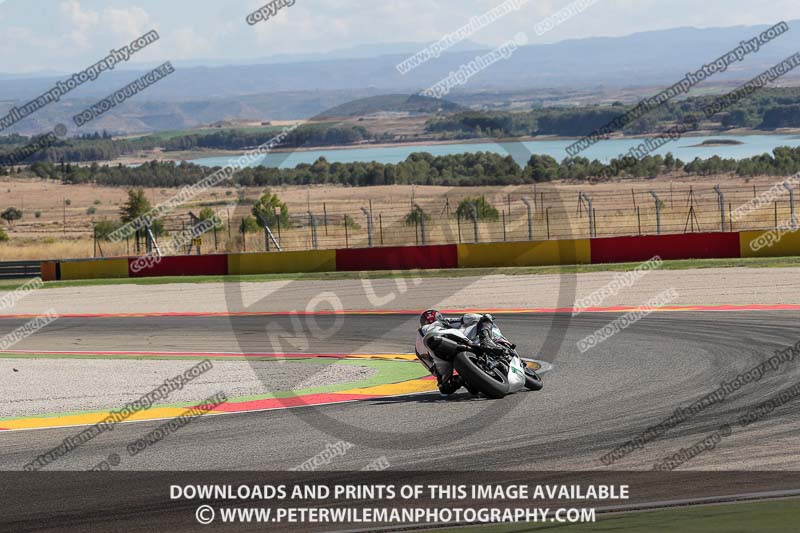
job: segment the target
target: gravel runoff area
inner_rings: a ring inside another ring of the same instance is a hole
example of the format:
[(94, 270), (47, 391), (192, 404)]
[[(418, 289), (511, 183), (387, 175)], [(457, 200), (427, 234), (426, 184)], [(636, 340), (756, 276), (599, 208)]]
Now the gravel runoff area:
[[(0, 359), (0, 375), (5, 376), (3, 380), (3, 400), (0, 404), (0, 418), (4, 418), (76, 411), (119, 409), (154, 390), (166, 380), (182, 374), (199, 363), (201, 359), (179, 360), (20, 359)], [(190, 381), (181, 389), (170, 393), (167, 399), (156, 403), (163, 404), (199, 402), (220, 392), (231, 398), (326, 386), (359, 381), (370, 378), (377, 373), (377, 369), (358, 366), (324, 363), (288, 361), (214, 361), (211, 369)]]
[[(479, 277), (328, 280), (273, 281), (265, 282), (96, 286), (56, 288), (36, 291), (10, 307), (0, 310), (0, 315), (40, 314), (51, 308), (60, 314), (86, 313), (233, 312), (294, 311), (335, 309), (356, 310), (411, 310), (432, 306), (449, 309), (485, 307), (512, 308), (567, 307), (614, 281), (620, 272), (595, 272), (590, 273), (551, 275), (491, 275)], [(666, 289), (674, 288), (678, 295), (669, 305), (764, 304), (800, 304), (800, 268), (734, 268), (649, 271), (632, 284), (603, 299), (601, 306), (641, 305)]]

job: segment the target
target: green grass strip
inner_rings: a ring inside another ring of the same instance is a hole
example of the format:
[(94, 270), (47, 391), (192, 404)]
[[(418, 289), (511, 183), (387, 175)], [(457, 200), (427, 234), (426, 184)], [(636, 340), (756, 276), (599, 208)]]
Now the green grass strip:
[(641, 512), (618, 513), (607, 515), (598, 515), (597, 523), (571, 524), (523, 524), (459, 528), (455, 529), (437, 530), (437, 533), (472, 533), (476, 532), (505, 533), (517, 533), (549, 530), (561, 533), (609, 532), (622, 533), (777, 533), (794, 532), (800, 530), (800, 499), (791, 498), (761, 502), (709, 505)]

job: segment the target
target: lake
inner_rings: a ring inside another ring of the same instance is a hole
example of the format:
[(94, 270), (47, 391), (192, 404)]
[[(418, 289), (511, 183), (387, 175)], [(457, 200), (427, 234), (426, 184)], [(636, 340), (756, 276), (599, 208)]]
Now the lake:
[[(324, 149), (286, 153), (267, 154), (258, 165), (289, 168), (301, 163), (312, 163), (324, 155), (330, 162), (364, 162), (397, 163), (404, 160), (413, 152), (427, 152), (437, 156), (483, 151), (495, 152), (505, 155), (510, 153), (522, 167), (526, 164), (531, 154), (549, 155), (560, 161), (567, 156), (565, 150), (574, 140), (544, 140), (501, 144), (495, 143), (472, 143), (379, 147), (343, 149)], [(800, 137), (796, 135), (717, 135), (705, 137), (687, 137), (670, 142), (651, 153), (664, 155), (668, 152), (687, 163), (696, 157), (707, 158), (717, 155), (723, 158), (741, 159), (770, 152), (777, 146), (797, 147), (800, 143)], [(642, 143), (644, 139), (614, 139), (599, 142), (582, 152), (581, 156), (606, 162), (627, 153), (629, 149)], [(190, 160), (196, 164), (206, 166), (223, 166), (229, 163), (231, 157), (212, 157)], [(694, 146), (713, 139), (724, 139), (743, 143), (717, 146)]]

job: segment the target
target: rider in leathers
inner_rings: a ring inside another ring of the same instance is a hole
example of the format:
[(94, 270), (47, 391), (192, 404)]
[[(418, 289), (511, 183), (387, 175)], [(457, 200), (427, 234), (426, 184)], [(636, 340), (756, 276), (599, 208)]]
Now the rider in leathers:
[[(422, 313), (416, 343), (416, 354), (424, 366), (437, 378), (439, 391), (444, 395), (451, 395), (467, 383), (458, 375), (453, 376), (453, 364), (451, 359), (436, 353), (430, 346), (430, 340), (440, 334), (443, 330), (456, 328), (464, 332), (477, 322), (476, 330), (478, 343), (485, 349), (495, 349), (499, 348), (492, 340), (491, 330), (494, 322), (491, 314), (482, 315), (469, 313), (459, 318), (446, 318), (437, 310), (431, 309)], [(469, 390), (474, 394), (478, 391)], [(470, 341), (475, 342), (474, 338)]]

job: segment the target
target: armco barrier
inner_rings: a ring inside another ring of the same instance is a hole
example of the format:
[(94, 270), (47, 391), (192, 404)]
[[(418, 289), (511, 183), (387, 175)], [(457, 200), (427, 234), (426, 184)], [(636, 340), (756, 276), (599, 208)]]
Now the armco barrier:
[(738, 232), (729, 233), (699, 233), (649, 236), (598, 238), (591, 240), (591, 263), (607, 263), (636, 262), (645, 261), (655, 256), (665, 260), (712, 258), (740, 258), (740, 245)]
[(26, 261), (6, 261), (0, 262), (0, 279), (23, 279), (41, 277), (41, 261), (28, 260)]
[(275, 252), (265, 253), (239, 253), (227, 255), (228, 274), (236, 275), (282, 273), (331, 272), (336, 271), (336, 250), (331, 250), (319, 251)]
[(79, 260), (62, 261), (59, 265), (61, 280), (103, 279), (110, 278), (125, 278), (129, 277), (128, 270), (128, 258), (115, 258), (113, 259), (101, 259)]
[(161, 257), (157, 263), (149, 264), (144, 262), (144, 269), (134, 265), (139, 258), (132, 258), (126, 259), (131, 277), (139, 278), (144, 277), (179, 276), (226, 275), (228, 271), (227, 255), (198, 255), (194, 256), (169, 256)]
[[(740, 238), (739, 240), (741, 257), (771, 257), (794, 256), (800, 255), (800, 232), (788, 232), (780, 234), (774, 231), (746, 231), (739, 234)], [(757, 247), (756, 251), (751, 247), (752, 243)]]
[(587, 264), (591, 261), (590, 243), (587, 238), (577, 240), (558, 240), (530, 242), (467, 244), (458, 245), (458, 266), (462, 268), (522, 266), (542, 266), (572, 264)]
[(336, 250), (336, 271), (427, 269), (436, 269), (455, 268), (459, 267), (457, 245), (431, 245), (429, 246), (389, 247), (353, 249), (342, 249)]

